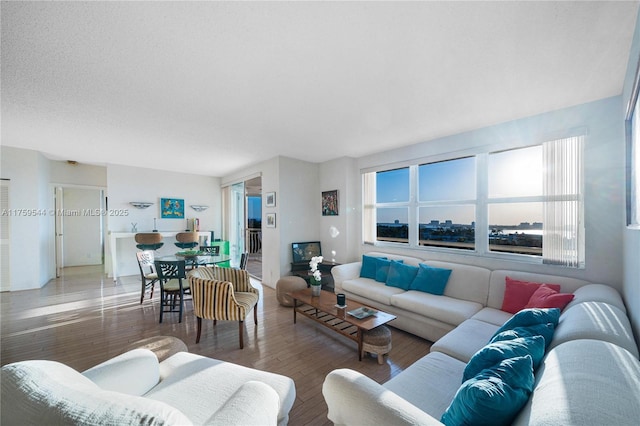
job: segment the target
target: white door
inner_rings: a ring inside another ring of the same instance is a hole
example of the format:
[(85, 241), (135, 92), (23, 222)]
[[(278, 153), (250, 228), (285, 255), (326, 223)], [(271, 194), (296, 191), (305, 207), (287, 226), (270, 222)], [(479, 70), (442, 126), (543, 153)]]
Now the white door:
[(65, 187), (63, 191), (63, 197), (64, 211), (62, 228), (64, 232), (63, 243), (63, 263), (65, 267), (77, 266), (96, 265), (102, 264), (102, 221), (104, 217), (101, 213), (102, 206), (102, 190), (93, 188)]
[(58, 279), (61, 275), (62, 268), (64, 267), (63, 246), (63, 217), (61, 213), (64, 209), (63, 196), (63, 187), (55, 187), (55, 209), (56, 213), (55, 218), (55, 244), (56, 266), (56, 276)]
[(0, 216), (0, 291), (10, 291), (10, 286), (10, 225), (9, 202), (9, 185), (10, 181), (6, 180), (0, 180), (0, 212), (3, 212)]

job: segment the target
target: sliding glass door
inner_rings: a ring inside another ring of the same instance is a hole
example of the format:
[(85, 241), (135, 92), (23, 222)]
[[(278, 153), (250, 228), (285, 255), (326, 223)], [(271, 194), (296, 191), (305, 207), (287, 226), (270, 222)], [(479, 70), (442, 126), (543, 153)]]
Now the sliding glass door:
[(244, 181), (231, 186), (230, 203), (230, 229), (229, 238), (231, 262), (232, 266), (237, 266), (240, 262), (240, 256), (245, 250), (245, 216), (245, 188)]

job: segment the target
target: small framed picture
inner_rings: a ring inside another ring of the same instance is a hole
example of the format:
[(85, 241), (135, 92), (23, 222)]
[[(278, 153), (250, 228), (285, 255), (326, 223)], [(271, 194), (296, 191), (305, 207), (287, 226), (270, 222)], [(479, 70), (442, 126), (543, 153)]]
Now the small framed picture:
[(338, 190), (332, 190), (330, 191), (326, 191), (322, 192), (322, 216), (336, 216), (339, 214), (338, 199)]
[(275, 228), (276, 226), (276, 213), (267, 213), (266, 216), (266, 227), (271, 228)]
[(276, 193), (274, 192), (269, 192), (267, 193), (266, 194), (266, 207), (275, 207), (276, 205)]
[(183, 219), (185, 218), (184, 211), (184, 199), (166, 198), (161, 198), (160, 209), (161, 207), (161, 218), (172, 218)]

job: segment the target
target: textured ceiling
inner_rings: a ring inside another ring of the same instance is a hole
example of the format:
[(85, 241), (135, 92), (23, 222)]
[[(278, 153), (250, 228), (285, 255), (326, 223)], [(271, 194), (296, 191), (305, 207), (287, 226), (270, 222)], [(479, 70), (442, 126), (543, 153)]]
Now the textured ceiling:
[(477, 2), (1, 2), (1, 69), (2, 145), (40, 150), (54, 158), (97, 164), (119, 164), (221, 176), (278, 155), (318, 162), (344, 156), (356, 157), (619, 94), (621, 93), (639, 2)]

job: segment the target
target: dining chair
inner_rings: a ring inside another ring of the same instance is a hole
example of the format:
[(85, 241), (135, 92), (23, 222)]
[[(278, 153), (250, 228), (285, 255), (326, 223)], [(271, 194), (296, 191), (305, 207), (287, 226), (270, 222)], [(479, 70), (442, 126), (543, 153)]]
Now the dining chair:
[(239, 269), (246, 270), (247, 266), (248, 258), (248, 252), (243, 252), (241, 255), (240, 263), (239, 265)]
[(240, 350), (244, 345), (244, 322), (252, 309), (254, 313), (254, 322), (257, 326), (257, 305), (259, 298), (259, 291), (251, 285), (248, 271), (235, 268), (221, 267), (214, 266), (197, 268), (189, 272), (188, 278), (193, 300), (194, 313), (197, 318), (197, 329), (196, 344), (200, 341), (202, 326), (202, 319), (212, 320), (215, 327), (217, 320), (238, 321), (239, 325), (239, 338)]
[(155, 284), (158, 280), (158, 275), (156, 272), (154, 262), (154, 252), (151, 250), (145, 250), (136, 253), (138, 263), (141, 276), (141, 290), (140, 305), (143, 302), (146, 291), (150, 289), (150, 297), (152, 300)]
[(160, 248), (164, 245), (163, 240), (163, 235), (157, 232), (150, 232), (148, 233), (139, 233), (135, 234), (134, 239), (136, 243), (136, 247), (141, 250), (156, 250)]
[(220, 254), (220, 246), (216, 245), (217, 246), (204, 246), (200, 245), (200, 251), (202, 251), (204, 255), (217, 256)]
[(190, 292), (189, 282), (186, 278), (185, 260), (168, 261), (166, 260), (157, 260), (154, 262), (160, 285), (161, 295), (160, 317), (159, 322), (162, 323), (164, 312), (179, 312), (179, 322), (181, 322), (184, 308), (184, 295)]
[[(202, 246), (201, 244), (200, 249), (200, 251), (206, 256), (219, 256), (220, 252), (220, 246), (216, 245), (217, 246), (206, 246), (208, 245)], [(211, 263), (207, 263), (206, 261), (204, 261), (198, 265), (208, 266), (212, 266), (215, 264)]]

